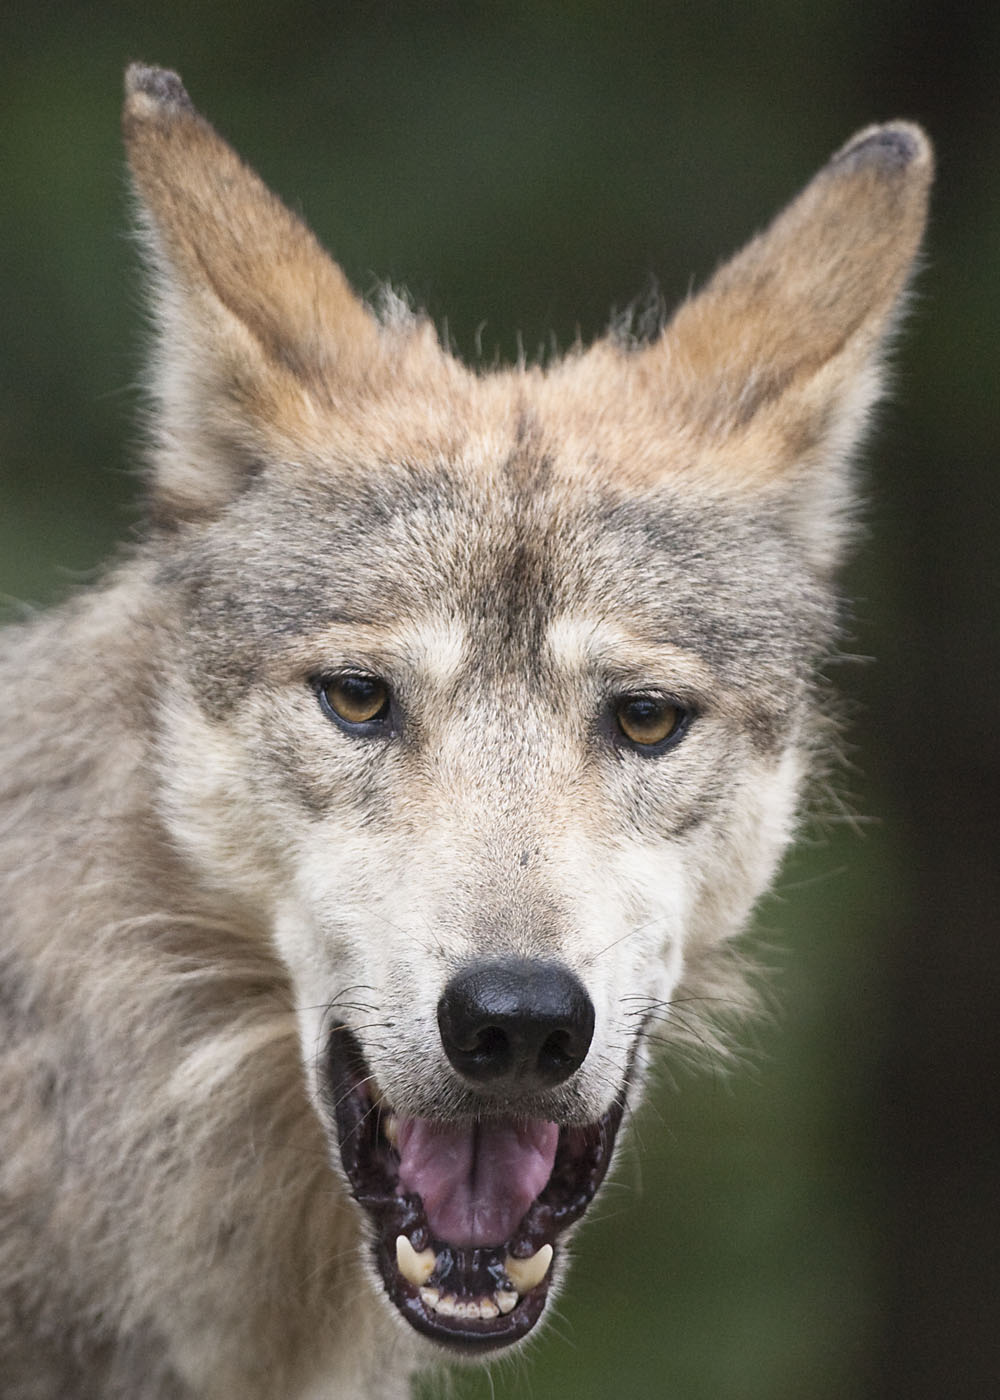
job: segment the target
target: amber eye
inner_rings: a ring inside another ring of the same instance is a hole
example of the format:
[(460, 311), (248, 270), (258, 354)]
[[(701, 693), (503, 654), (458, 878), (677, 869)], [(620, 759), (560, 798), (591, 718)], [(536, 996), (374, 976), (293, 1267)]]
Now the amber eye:
[(388, 718), (390, 706), (390, 692), (387, 684), (377, 677), (359, 674), (346, 674), (330, 678), (323, 678), (314, 683), (322, 707), (329, 717), (349, 728), (367, 727)]
[(690, 713), (675, 702), (661, 696), (649, 695), (625, 695), (618, 699), (614, 707), (614, 716), (621, 734), (632, 744), (645, 749), (663, 748), (670, 740), (679, 738), (686, 728)]

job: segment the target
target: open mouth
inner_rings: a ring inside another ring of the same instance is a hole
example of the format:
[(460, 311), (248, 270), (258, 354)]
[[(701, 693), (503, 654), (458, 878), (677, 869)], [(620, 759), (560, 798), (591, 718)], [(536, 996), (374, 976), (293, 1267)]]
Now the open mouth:
[(481, 1353), (524, 1338), (541, 1316), (560, 1251), (560, 1237), (587, 1210), (609, 1167), (624, 1108), (625, 1091), (598, 1121), (578, 1127), (508, 1117), (443, 1123), (398, 1115), (384, 1102), (354, 1035), (340, 1024), (330, 1034), (328, 1068), (329, 1109), (337, 1130), (342, 1161), (355, 1199), (364, 1207), (374, 1228), (373, 1254), (387, 1295), (414, 1328), (450, 1349)]

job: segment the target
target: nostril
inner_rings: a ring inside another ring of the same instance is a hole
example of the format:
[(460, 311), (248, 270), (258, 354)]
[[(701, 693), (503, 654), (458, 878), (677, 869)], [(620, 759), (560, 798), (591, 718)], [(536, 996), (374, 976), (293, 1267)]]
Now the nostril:
[(565, 1030), (559, 1030), (549, 1035), (540, 1051), (540, 1059), (550, 1063), (554, 1066), (560, 1066), (572, 1064), (576, 1057), (575, 1053), (572, 1047), (572, 1039), (570, 1033)]
[(444, 1039), (445, 1047), (453, 1063), (470, 1077), (489, 1078), (505, 1073), (512, 1060), (512, 1051), (509, 1037), (501, 1027), (493, 1025), (474, 1030), (472, 1035), (466, 1038), (466, 1043), (453, 1042), (454, 1056), (448, 1048), (448, 1040)]
[(479, 1058), (492, 1059), (509, 1054), (510, 1046), (509, 1039), (503, 1028), (496, 1026), (489, 1026), (480, 1031), (477, 1035), (474, 1049)]
[(443, 1047), (452, 1066), (470, 1083), (525, 1090), (551, 1087), (564, 1081), (580, 1067), (588, 1052), (594, 1029), (594, 1008), (580, 980), (560, 963), (529, 959), (511, 959), (475, 964), (455, 975), (448, 984), (438, 1006), (438, 1019)]

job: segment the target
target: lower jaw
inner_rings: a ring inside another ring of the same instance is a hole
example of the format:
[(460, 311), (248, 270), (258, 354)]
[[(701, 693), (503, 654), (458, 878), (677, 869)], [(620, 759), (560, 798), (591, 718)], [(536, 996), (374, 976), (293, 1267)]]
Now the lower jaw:
[(399, 1269), (398, 1252), (388, 1250), (384, 1237), (380, 1235), (375, 1246), (375, 1258), (386, 1294), (414, 1329), (455, 1354), (479, 1355), (507, 1346), (527, 1335), (543, 1313), (552, 1276), (553, 1250), (543, 1247), (545, 1278), (520, 1293), (505, 1268), (505, 1249), (483, 1249), (460, 1250), (447, 1245), (429, 1246), (425, 1252), (432, 1255), (433, 1265), (425, 1283), (417, 1284), (406, 1278)]
[(608, 1170), (625, 1105), (625, 1086), (613, 1106), (594, 1124), (562, 1128), (551, 1178), (527, 1211), (511, 1238), (504, 1245), (460, 1248), (432, 1236), (420, 1195), (403, 1191), (396, 1178), (393, 1151), (380, 1125), (380, 1098), (356, 1040), (346, 1027), (336, 1027), (331, 1035), (328, 1092), (330, 1116), (336, 1124), (341, 1158), (354, 1196), (374, 1229), (373, 1255), (386, 1295), (415, 1330), (456, 1354), (479, 1355), (514, 1344), (529, 1333), (541, 1317), (568, 1230), (584, 1214)]

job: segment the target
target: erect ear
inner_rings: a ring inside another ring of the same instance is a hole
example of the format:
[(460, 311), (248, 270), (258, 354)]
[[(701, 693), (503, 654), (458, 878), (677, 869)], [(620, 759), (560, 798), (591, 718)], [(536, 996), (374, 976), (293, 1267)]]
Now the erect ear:
[(775, 222), (718, 271), (704, 289), (680, 308), (658, 342), (642, 353), (649, 373), (677, 405), (682, 424), (731, 486), (772, 493), (821, 569), (837, 561), (848, 497), (848, 462), (880, 387), (880, 359), (924, 230), (932, 171), (932, 150), (922, 130), (909, 123), (897, 123), (862, 130), (832, 159)]
[(277, 440), (308, 441), (316, 423), (317, 406), (334, 402), (362, 380), (377, 354), (380, 328), (305, 225), (290, 213), (195, 110), (178, 76), (170, 71), (134, 64), (127, 69), (123, 129), (154, 271), (154, 301), (160, 332), (154, 387), (158, 405), (155, 494), (159, 510), (179, 517), (209, 513), (238, 493), (243, 478)]

